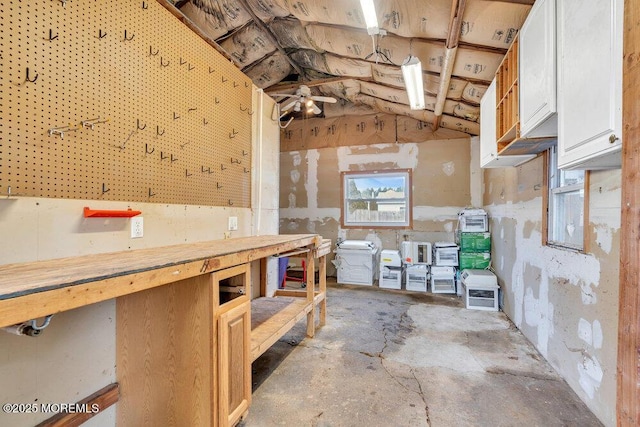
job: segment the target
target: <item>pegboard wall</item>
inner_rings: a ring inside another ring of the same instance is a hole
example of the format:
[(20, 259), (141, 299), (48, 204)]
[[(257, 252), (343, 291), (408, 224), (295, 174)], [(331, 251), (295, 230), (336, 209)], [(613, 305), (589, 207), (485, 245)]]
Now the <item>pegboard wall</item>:
[(64, 0), (0, 1), (0, 196), (9, 195), (246, 207), (250, 207), (251, 159), (252, 87), (251, 80), (156, 1)]

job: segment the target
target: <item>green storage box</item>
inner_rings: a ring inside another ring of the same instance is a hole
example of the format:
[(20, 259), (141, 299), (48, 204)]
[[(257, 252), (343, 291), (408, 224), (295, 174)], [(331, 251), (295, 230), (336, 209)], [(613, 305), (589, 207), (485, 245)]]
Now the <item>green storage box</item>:
[(461, 252), (459, 255), (459, 267), (460, 271), (467, 269), (485, 269), (489, 267), (491, 257), (489, 252), (477, 252), (473, 253), (469, 252), (467, 253)]
[(460, 252), (491, 252), (491, 237), (489, 232), (464, 232), (460, 234)]

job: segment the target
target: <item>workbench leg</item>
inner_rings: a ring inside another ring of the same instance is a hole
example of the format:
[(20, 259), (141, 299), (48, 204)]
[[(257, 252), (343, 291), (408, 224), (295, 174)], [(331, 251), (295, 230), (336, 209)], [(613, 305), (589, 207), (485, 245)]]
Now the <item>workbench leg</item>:
[(315, 306), (314, 302), (315, 286), (315, 260), (313, 256), (312, 251), (308, 251), (306, 257), (307, 279), (306, 286), (307, 296), (307, 300), (311, 305), (311, 309), (307, 315), (307, 336), (311, 338), (315, 335)]
[(326, 255), (319, 258), (319, 290), (320, 294), (324, 296), (320, 303), (319, 312), (319, 326), (325, 325), (326, 321), (327, 294), (326, 290)]

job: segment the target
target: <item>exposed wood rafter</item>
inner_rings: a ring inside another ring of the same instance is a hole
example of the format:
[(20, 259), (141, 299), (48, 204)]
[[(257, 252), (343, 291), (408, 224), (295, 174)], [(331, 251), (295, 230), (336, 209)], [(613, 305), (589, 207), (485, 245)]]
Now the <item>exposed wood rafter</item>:
[(434, 110), (435, 116), (432, 126), (434, 131), (438, 129), (443, 111), (455, 61), (460, 34), (466, 0), (454, 0), (452, 4), (451, 15), (445, 49), (445, 59), (441, 71), (438, 91)]

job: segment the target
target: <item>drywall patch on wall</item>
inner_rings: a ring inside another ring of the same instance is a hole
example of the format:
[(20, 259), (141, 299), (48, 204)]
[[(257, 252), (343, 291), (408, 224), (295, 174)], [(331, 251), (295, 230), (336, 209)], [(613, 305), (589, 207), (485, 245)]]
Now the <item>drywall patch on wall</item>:
[(442, 169), (446, 176), (452, 176), (455, 172), (455, 166), (454, 162), (450, 161), (451, 162), (446, 162), (442, 164)]
[(290, 175), (291, 181), (294, 185), (298, 183), (300, 179), (300, 172), (297, 170), (292, 170), (290, 173)]
[(604, 224), (596, 224), (593, 230), (595, 237), (595, 241), (598, 246), (608, 255), (611, 251), (612, 247), (613, 235), (612, 229), (608, 225)]
[(593, 331), (591, 323), (584, 318), (580, 318), (578, 324), (578, 337), (588, 345), (593, 345)]
[(597, 295), (594, 289), (590, 288), (595, 284), (582, 281), (578, 284), (580, 285), (582, 302), (585, 305), (591, 305), (597, 303)]
[(580, 318), (578, 324), (578, 337), (587, 344), (597, 349), (602, 348), (603, 340), (604, 338), (602, 328), (600, 321), (596, 319), (592, 323), (587, 320), (583, 318)]
[(291, 219), (308, 219), (314, 221), (325, 221), (331, 219), (339, 220), (341, 211), (340, 208), (287, 208), (287, 209), (280, 209), (281, 217)]
[[(418, 146), (414, 143), (405, 143), (403, 144), (376, 144), (367, 146), (367, 153), (362, 153), (361, 150), (354, 147), (337, 147), (337, 153), (338, 163), (340, 171), (346, 171), (353, 170), (351, 165), (356, 165), (359, 170), (364, 170), (365, 165), (370, 164), (377, 164), (381, 163), (381, 159), (386, 163), (392, 163), (397, 168), (415, 169), (418, 164)], [(381, 151), (384, 151), (384, 156), (381, 157)]]
[(589, 355), (585, 352), (583, 352), (582, 362), (577, 365), (577, 368), (580, 376), (579, 383), (583, 391), (588, 395), (590, 399), (594, 398), (596, 390), (599, 388), (603, 378), (603, 370), (599, 362), (596, 358)]
[[(561, 278), (573, 285), (580, 287), (588, 302), (597, 300), (595, 291), (592, 286), (596, 287), (600, 280), (600, 263), (595, 257), (588, 255), (541, 245), (542, 237), (539, 230), (531, 229), (527, 238), (524, 232), (527, 223), (540, 221), (542, 198), (537, 198), (529, 201), (512, 204), (486, 206), (485, 208), (493, 220), (504, 220), (515, 233), (509, 247), (516, 251), (515, 256), (516, 261), (513, 265), (510, 278), (502, 277), (510, 283), (514, 301), (513, 318), (515, 325), (522, 329), (524, 319), (525, 325), (537, 327), (536, 339), (534, 343), (543, 355), (547, 357), (547, 345), (552, 326), (549, 321), (553, 317), (549, 310), (548, 292), (550, 279)], [(527, 272), (533, 272), (540, 277), (539, 298), (534, 298), (532, 289), (525, 285)], [(501, 241), (504, 237), (505, 230), (503, 226), (500, 230)], [(540, 298), (544, 298), (544, 303), (540, 303)], [(512, 218), (518, 218), (517, 222)]]
[(319, 151), (314, 149), (315, 150), (307, 150), (306, 156), (307, 164), (307, 178), (304, 183), (307, 194), (307, 208), (314, 209), (318, 207), (318, 163), (320, 156)]
[(296, 195), (293, 193), (289, 193), (288, 199), (289, 203), (288, 207), (290, 208), (288, 209), (292, 209), (296, 208)]
[(457, 219), (458, 214), (462, 209), (459, 207), (449, 206), (445, 207), (429, 206), (414, 206), (413, 211), (413, 219), (423, 221), (451, 221), (453, 217)]

